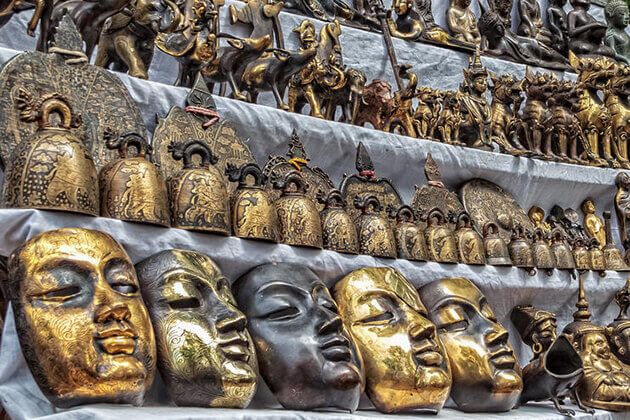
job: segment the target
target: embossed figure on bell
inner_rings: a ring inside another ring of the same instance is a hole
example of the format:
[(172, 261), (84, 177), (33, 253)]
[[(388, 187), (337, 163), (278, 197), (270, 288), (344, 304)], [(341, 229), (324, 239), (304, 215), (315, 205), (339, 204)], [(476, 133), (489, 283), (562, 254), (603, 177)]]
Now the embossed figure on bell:
[(435, 325), (428, 319), (427, 311), (412, 284), (399, 272), (391, 268), (380, 267), (355, 270), (340, 280), (335, 286), (334, 295), (343, 321), (355, 341), (365, 363), (366, 377), (366, 392), (373, 404), (380, 412), (393, 413), (420, 409), (435, 412), (440, 410), (448, 397), (451, 383), (451, 374), (445, 348), (438, 338)]
[(160, 252), (136, 264), (138, 277), (156, 336), (158, 367), (171, 399), (179, 406), (245, 408), (254, 396), (257, 385), (257, 360), (253, 342), (246, 328), (247, 322), (245, 316), (237, 307), (228, 282), (212, 259), (206, 255), (193, 251), (173, 249)]
[(233, 287), (234, 295), (240, 308), (248, 318), (248, 329), (253, 339), (257, 352), (261, 375), (281, 405), (287, 409), (300, 410), (338, 410), (355, 411), (365, 384), (363, 365), (355, 344), (345, 329), (338, 313), (337, 306), (325, 285), (312, 270), (302, 265), (283, 263), (271, 263), (256, 267), (237, 280)]
[(605, 15), (608, 26), (604, 40), (604, 44), (613, 50), (615, 59), (623, 64), (630, 65), (630, 36), (626, 31), (630, 17), (630, 12), (627, 3), (622, 0), (610, 0), (606, 3), (605, 10)]
[(229, 194), (223, 176), (215, 166), (217, 158), (202, 140), (190, 140), (183, 143), (173, 143), (170, 149), (174, 159), (183, 162), (183, 169), (169, 179), (169, 187), (171, 206), (172, 226), (183, 229), (203, 231), (225, 235), (231, 234)]
[(8, 276), (3, 286), (4, 293), (13, 306), (18, 336), (25, 358), (35, 380), (44, 394), (55, 406), (64, 408), (84, 404), (105, 403), (141, 405), (146, 391), (150, 388), (155, 374), (156, 348), (151, 322), (140, 293), (140, 288), (132, 262), (121, 246), (109, 235), (98, 231), (78, 228), (67, 228), (41, 233), (13, 251), (8, 264)]
[[(13, 151), (10, 167), (4, 185), (4, 205), (9, 208), (32, 208), (44, 210), (58, 210), (98, 216), (99, 206), (98, 176), (94, 162), (82, 140), (76, 137), (70, 130), (81, 125), (81, 116), (74, 114), (65, 97), (55, 93), (47, 94), (37, 99), (23, 89), (17, 91), (16, 105), (21, 111), (21, 118), (26, 122), (36, 122), (39, 128), (32, 138), (23, 140)], [(54, 125), (53, 113), (59, 116), (60, 121), (58, 125)]]
[(606, 243), (606, 236), (604, 222), (596, 213), (597, 210), (593, 198), (587, 198), (582, 203), (580, 207), (584, 216), (583, 219), (583, 224), (587, 234), (591, 238), (597, 239), (600, 249), (603, 249)]
[[(99, 176), (101, 207), (101, 216), (119, 219), (124, 221), (150, 223), (163, 226), (170, 227), (170, 213), (166, 183), (155, 165), (149, 161), (148, 157), (152, 150), (144, 138), (135, 133), (126, 133), (117, 137), (113, 132), (108, 131), (105, 139), (108, 148), (118, 149), (120, 158), (108, 164), (101, 169)], [(136, 149), (135, 156), (130, 156), (130, 151), (132, 147)]]
[(630, 365), (630, 315), (627, 310), (630, 306), (630, 278), (628, 278), (623, 288), (619, 290), (615, 293), (614, 299), (620, 310), (618, 315), (613, 322), (609, 324), (607, 330), (608, 341), (611, 349), (621, 362), (626, 365)]
[(439, 337), (444, 345), (450, 361), (453, 378), (451, 397), (459, 409), (466, 412), (499, 412), (508, 411), (514, 407), (518, 400), (523, 387), (520, 368), (509, 342), (509, 333), (497, 320), (484, 295), (470, 280), (463, 278), (445, 278), (425, 285), (418, 290), (422, 302), (426, 305), (430, 319), (435, 323)]

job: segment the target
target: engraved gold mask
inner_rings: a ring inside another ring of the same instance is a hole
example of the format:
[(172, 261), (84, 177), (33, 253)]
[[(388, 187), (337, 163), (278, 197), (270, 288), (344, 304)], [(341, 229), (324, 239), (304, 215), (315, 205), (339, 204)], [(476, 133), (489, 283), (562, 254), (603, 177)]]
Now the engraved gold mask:
[(180, 406), (197, 406), (243, 408), (248, 405), (255, 393), (257, 365), (254, 347), (246, 326), (246, 318), (237, 308), (228, 282), (222, 275), (216, 264), (207, 255), (187, 250), (167, 250), (154, 255), (140, 262), (136, 266), (144, 297), (154, 326), (158, 348), (158, 366), (171, 397)]
[(413, 286), (396, 270), (389, 268), (363, 268), (348, 274), (335, 286), (335, 297), (344, 323), (356, 342), (366, 367), (367, 393), (378, 410), (385, 412), (396, 412), (415, 409), (440, 410), (448, 397), (451, 383), (451, 375), (445, 349), (437, 337), (434, 324), (427, 319), (427, 312)]
[(523, 387), (520, 368), (508, 340), (508, 333), (504, 327), (500, 325), (482, 293), (470, 280), (463, 278), (447, 278), (432, 282), (419, 289), (420, 298), (427, 306), (430, 318), (436, 325), (439, 336), (446, 348), (450, 360), (453, 377), (451, 396), (461, 411), (469, 412), (494, 412), (507, 411), (515, 406)]
[(129, 257), (118, 243), (107, 234), (93, 230), (70, 228), (46, 232), (32, 239), (13, 252), (9, 262), (9, 275), (4, 287), (15, 311), (17, 329), (24, 355), (38, 385), (55, 406), (62, 407), (91, 403), (123, 403), (141, 405), (146, 391), (153, 382), (155, 367), (155, 342), (149, 317), (141, 296), (135, 271)]

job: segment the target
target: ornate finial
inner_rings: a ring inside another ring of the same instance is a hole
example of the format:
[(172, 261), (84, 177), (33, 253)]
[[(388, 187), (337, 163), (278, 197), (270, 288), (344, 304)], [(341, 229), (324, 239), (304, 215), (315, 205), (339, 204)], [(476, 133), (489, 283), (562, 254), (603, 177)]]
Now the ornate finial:
[(629, 276), (624, 287), (618, 291), (616, 293), (614, 298), (616, 303), (620, 308), (620, 312), (615, 321), (620, 321), (629, 320), (628, 309), (630, 306), (630, 278)]
[(589, 310), (589, 304), (586, 298), (584, 287), (584, 274), (580, 272), (579, 277), (579, 283), (578, 300), (576, 304), (577, 311), (573, 313), (574, 322), (590, 322), (591, 314)]
[(443, 184), (439, 167), (432, 157), (431, 153), (428, 153), (424, 168), (425, 177), (426, 177), (429, 185), (444, 188), (444, 184)]
[(216, 105), (214, 101), (213, 97), (200, 73), (198, 73), (196, 77), (195, 82), (186, 99), (186, 103), (188, 106), (192, 106), (216, 110)]
[(71, 64), (84, 63), (88, 61), (86, 56), (83, 50), (84, 42), (72, 18), (64, 11), (60, 19), (56, 20), (53, 24), (52, 34), (49, 43), (49, 52), (56, 53), (61, 55), (75, 57), (72, 59), (65, 62)]
[(356, 161), (355, 166), (359, 173), (362, 174), (367, 173), (371, 173), (371, 177), (375, 176), (374, 175), (375, 168), (368, 152), (362, 142), (360, 142), (357, 148)]

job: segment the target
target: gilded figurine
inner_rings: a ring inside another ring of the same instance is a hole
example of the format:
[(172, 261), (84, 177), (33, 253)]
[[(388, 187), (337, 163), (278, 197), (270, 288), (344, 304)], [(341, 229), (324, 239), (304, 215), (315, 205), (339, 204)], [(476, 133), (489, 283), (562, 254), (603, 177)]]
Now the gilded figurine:
[(491, 145), (490, 140), (489, 131), (491, 123), (491, 109), (488, 103), (485, 95), (488, 88), (488, 71), (481, 61), (481, 55), (478, 48), (469, 60), (468, 68), (463, 70), (464, 76), (464, 81), (460, 87), (462, 108), (461, 110), (464, 120), (460, 127), (460, 139), (470, 147), (486, 149), (490, 149)]
[(597, 239), (600, 249), (603, 249), (606, 243), (606, 235), (604, 227), (604, 222), (596, 213), (596, 207), (592, 198), (587, 198), (582, 203), (580, 207), (583, 214), (583, 225), (589, 238)]
[(427, 311), (412, 284), (399, 272), (391, 268), (380, 267), (359, 269), (348, 274), (335, 285), (334, 294), (344, 324), (356, 342), (365, 364), (367, 395), (380, 412), (392, 413), (420, 409), (436, 413), (440, 410), (448, 397), (451, 383), (451, 374), (445, 347), (438, 338), (435, 325), (427, 318)]
[(628, 278), (624, 287), (616, 292), (614, 299), (620, 310), (619, 314), (612, 323), (608, 325), (607, 332), (609, 344), (614, 354), (618, 357), (620, 361), (627, 365), (630, 365), (630, 317), (628, 311), (630, 304), (630, 278)]
[(542, 19), (540, 5), (537, 0), (518, 0), (518, 10), (520, 18), (520, 23), (517, 29), (517, 34), (525, 37), (534, 38), (544, 45), (551, 46), (552, 42), (552, 37), (551, 33), (544, 25)]
[(617, 225), (619, 230), (619, 234), (623, 247), (627, 250), (630, 246), (630, 175), (625, 172), (620, 172), (616, 178), (616, 182), (617, 190), (614, 198), (614, 202), (617, 219)]
[(567, 15), (567, 30), (569, 50), (578, 56), (601, 56), (614, 57), (615, 53), (611, 48), (604, 44), (604, 39), (606, 35), (607, 25), (596, 20), (588, 11), (591, 5), (591, 0), (570, 0), (570, 3), (573, 8)]
[(567, 3), (567, 0), (549, 0), (546, 12), (549, 32), (551, 37), (551, 46), (553, 48), (564, 56), (568, 56), (568, 37), (567, 14), (564, 8)]
[(492, 119), (491, 128), (491, 142), (498, 144), (502, 152), (511, 154), (517, 156), (528, 155), (528, 150), (518, 141), (518, 130), (519, 122), (517, 116), (522, 102), (523, 82), (515, 79), (513, 75), (498, 75), (490, 73), (492, 97), (491, 110)]
[(611, 0), (606, 3), (605, 10), (605, 15), (608, 26), (604, 40), (604, 44), (613, 50), (615, 59), (623, 64), (630, 65), (630, 36), (626, 31), (630, 16), (630, 12), (627, 3), (622, 0)]
[(477, 19), (474, 13), (470, 8), (471, 0), (451, 0), (446, 15), (446, 19), (449, 30), (455, 39), (469, 44), (474, 47), (479, 46), (481, 41), (481, 37), (477, 25)]

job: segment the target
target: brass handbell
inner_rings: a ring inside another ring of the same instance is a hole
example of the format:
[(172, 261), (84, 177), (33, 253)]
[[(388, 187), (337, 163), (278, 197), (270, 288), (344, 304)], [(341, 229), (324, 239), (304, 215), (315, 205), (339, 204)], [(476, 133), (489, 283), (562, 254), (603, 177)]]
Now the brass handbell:
[(625, 263), (622, 253), (615, 245), (611, 229), (611, 211), (605, 211), (603, 213), (605, 228), (606, 243), (603, 250), (607, 270), (624, 271), (628, 269), (628, 267)]
[(458, 263), (457, 246), (452, 230), (448, 227), (446, 218), (441, 210), (437, 208), (433, 208), (427, 215), (427, 227), (425, 231), (425, 236), (430, 260), (443, 263)]
[[(199, 140), (190, 140), (182, 143), (174, 143), (169, 146), (169, 150), (176, 161), (183, 161), (183, 169), (174, 175), (169, 181), (172, 223), (173, 227), (189, 230), (203, 231), (230, 236), (231, 230), (230, 222), (229, 195), (224, 178), (215, 166), (217, 158), (205, 143)], [(195, 163), (195, 155), (200, 159), (199, 163)]]
[[(266, 177), (260, 168), (256, 163), (248, 163), (238, 168), (232, 164), (228, 163), (225, 172), (230, 182), (238, 182), (238, 188), (233, 192), (231, 202), (232, 218), (232, 229), (235, 236), (242, 238), (278, 242), (280, 238), (279, 223), (277, 213), (272, 198), (264, 186), (266, 182)], [(248, 183), (251, 177), (252, 182)]]
[(516, 267), (524, 268), (530, 271), (530, 274), (534, 274), (536, 270), (532, 270), (535, 266), (533, 256), (532, 248), (524, 228), (520, 225), (516, 225), (512, 230), (511, 239), (510, 243), (508, 244), (508, 248), (512, 264)]
[(369, 195), (362, 198), (357, 196), (354, 203), (355, 207), (361, 211), (361, 215), (357, 218), (356, 223), (359, 238), (360, 250), (361, 254), (370, 255), (377, 257), (390, 258), (397, 258), (397, 253), (395, 235), (389, 221), (380, 213), (382, 208), (377, 196)]
[[(23, 141), (15, 148), (5, 182), (4, 206), (10, 208), (29, 208), (47, 210), (58, 210), (98, 216), (99, 206), (98, 176), (94, 162), (82, 140), (76, 137), (70, 130), (81, 125), (80, 117), (73, 115), (70, 106), (64, 97), (57, 94), (48, 95), (39, 101), (31, 101), (28, 93), (20, 90), (19, 94), (21, 99), (20, 112), (21, 118), (28, 122), (38, 122), (39, 128), (32, 138)], [(58, 126), (52, 126), (51, 114), (59, 114), (60, 122)]]
[(496, 223), (492, 222), (487, 222), (483, 228), (484, 243), (486, 254), (486, 259), (488, 264), (498, 266), (511, 266), (512, 264), (507, 244), (504, 241), (499, 234), (499, 229)]
[(323, 241), (324, 248), (338, 252), (344, 253), (355, 254), (359, 254), (359, 243), (357, 230), (350, 216), (345, 208), (346, 204), (340, 191), (333, 188), (327, 195), (318, 197), (318, 201), (322, 203), (325, 207), (321, 214)]
[(416, 223), (415, 216), (412, 208), (407, 205), (402, 205), (395, 213), (396, 224), (395, 229), (396, 242), (398, 251), (398, 258), (414, 261), (426, 261), (428, 258), (428, 251), (423, 232)]
[[(106, 131), (105, 135), (106, 145), (109, 149), (118, 149), (120, 158), (108, 164), (101, 169), (99, 179), (101, 202), (101, 215), (126, 221), (147, 223), (170, 227), (170, 213), (166, 183), (155, 165), (147, 159), (147, 155), (151, 153), (151, 149), (146, 140), (136, 133), (127, 133), (117, 137), (110, 131)], [(133, 147), (136, 151), (136, 156), (129, 156), (129, 150)]]
[(532, 248), (535, 267), (541, 269), (546, 270), (548, 273), (556, 267), (556, 263), (554, 254), (547, 240), (546, 236), (541, 228), (536, 228), (533, 232), (533, 241)]
[(556, 262), (556, 268), (563, 270), (572, 270), (576, 268), (576, 265), (570, 248), (563, 233), (560, 229), (556, 228), (551, 233), (551, 246)]
[(591, 259), (591, 255), (587, 246), (582, 238), (576, 238), (573, 244), (573, 256), (577, 270), (583, 271), (584, 270), (592, 270)]
[(456, 240), (459, 258), (459, 261), (465, 264), (476, 265), (484, 265), (487, 263), (486, 258), (483, 239), (473, 227), (473, 222), (468, 213), (464, 211), (460, 213), (457, 219), (456, 229), (454, 235)]
[(322, 228), (320, 216), (315, 202), (306, 195), (308, 186), (298, 171), (290, 171), (285, 176), (283, 180), (274, 181), (274, 188), (281, 190), (283, 194), (274, 202), (279, 219), (281, 242), (290, 245), (317, 248), (323, 248), (323, 241)]

